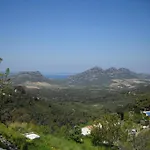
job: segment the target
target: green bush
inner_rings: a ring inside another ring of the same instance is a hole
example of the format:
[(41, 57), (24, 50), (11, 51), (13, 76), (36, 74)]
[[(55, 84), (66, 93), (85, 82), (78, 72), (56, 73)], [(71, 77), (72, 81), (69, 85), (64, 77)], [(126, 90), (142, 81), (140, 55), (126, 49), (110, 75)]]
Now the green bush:
[(71, 131), (70, 129), (69, 135), (70, 139), (71, 139), (78, 143), (83, 143), (83, 139), (81, 138), (83, 138), (81, 132), (81, 128), (79, 126), (75, 126)]

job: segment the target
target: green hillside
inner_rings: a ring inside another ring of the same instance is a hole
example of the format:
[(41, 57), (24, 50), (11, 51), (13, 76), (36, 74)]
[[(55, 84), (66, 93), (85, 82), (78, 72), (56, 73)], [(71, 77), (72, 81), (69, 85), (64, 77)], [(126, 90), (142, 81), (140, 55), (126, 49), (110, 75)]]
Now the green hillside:
[[(110, 90), (86, 87), (87, 88), (79, 88), (53, 89), (43, 88), (37, 93), (30, 89), (26, 90), (25, 86), (13, 86), (10, 79), (8, 79), (9, 69), (6, 69), (6, 73), (1, 73), (0, 84), (0, 148), (10, 149), (12, 150), (16, 148), (23, 150), (96, 150), (115, 150), (120, 149), (131, 150), (135, 149), (142, 150), (148, 150), (150, 145), (149, 140), (150, 133), (149, 126), (149, 118), (139, 112), (143, 110), (150, 110), (150, 86), (140, 86), (135, 89)], [(31, 140), (27, 139), (24, 134), (33, 132), (37, 134), (41, 137), (39, 139)], [(87, 136), (83, 136), (81, 133), (81, 128), (87, 126), (91, 128), (91, 134)], [(131, 134), (132, 129), (137, 130), (136, 134)], [(142, 128), (146, 125), (146, 129)], [(145, 137), (145, 141), (141, 140)], [(13, 146), (13, 149), (9, 148)]]

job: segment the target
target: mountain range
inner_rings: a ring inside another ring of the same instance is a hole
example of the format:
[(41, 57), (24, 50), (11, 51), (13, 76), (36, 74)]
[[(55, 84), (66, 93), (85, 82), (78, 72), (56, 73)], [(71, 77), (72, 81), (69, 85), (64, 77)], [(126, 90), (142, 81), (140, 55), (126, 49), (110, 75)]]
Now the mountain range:
[[(39, 71), (33, 72), (21, 72), (15, 75), (11, 76), (11, 78), (14, 84), (22, 84), (27, 82), (33, 83), (44, 83), (44, 86), (46, 82), (47, 83), (52, 86), (57, 84), (59, 87), (59, 83), (61, 83), (60, 85), (61, 87), (62, 83), (67, 86), (117, 86), (117, 87), (123, 84), (124, 87), (124, 85), (126, 86), (131, 84), (133, 85), (138, 84), (149, 83), (150, 79), (150, 75), (136, 73), (125, 68), (120, 68), (118, 69), (113, 67), (106, 69), (105, 70), (99, 67), (94, 67), (90, 69), (78, 74), (69, 76), (65, 79), (61, 80), (61, 82), (59, 82), (58, 83), (59, 79), (54, 79), (56, 80), (49, 79), (42, 75)], [(47, 87), (49, 87), (48, 84)]]
[(150, 75), (144, 74), (139, 74), (129, 70), (130, 69), (122, 68), (117, 69), (113, 67), (112, 67), (105, 70), (99, 67), (94, 67), (90, 69), (78, 74), (71, 76), (69, 76), (67, 80), (68, 84), (73, 85), (99, 85), (99, 86), (103, 85), (107, 85), (112, 83), (115, 79), (120, 80), (134, 80), (132, 79), (141, 80), (146, 80), (150, 79)]

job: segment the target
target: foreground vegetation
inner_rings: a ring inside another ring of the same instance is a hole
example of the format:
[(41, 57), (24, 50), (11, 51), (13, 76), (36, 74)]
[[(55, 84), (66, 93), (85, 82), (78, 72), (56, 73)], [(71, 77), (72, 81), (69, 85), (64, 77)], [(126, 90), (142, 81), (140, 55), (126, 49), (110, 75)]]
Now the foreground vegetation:
[[(22, 150), (27, 150), (25, 149), (32, 150), (61, 150), (72, 150), (70, 149), (82, 150), (86, 149), (87, 150), (98, 150), (99, 148), (103, 150), (107, 149), (103, 146), (100, 148), (92, 146), (92, 144), (87, 138), (84, 143), (80, 144), (78, 144), (75, 142), (71, 140), (69, 140), (63, 137), (51, 135), (52, 134), (45, 133), (45, 128), (31, 124), (23, 123), (12, 123), (14, 124), (10, 124), (8, 128), (5, 125), (1, 124), (0, 125), (0, 133), (6, 138), (10, 141), (15, 144)], [(38, 134), (40, 135), (40, 139), (37, 139), (33, 141), (28, 140), (21, 134), (23, 133), (30, 132), (33, 131)], [(108, 150), (110, 149), (108, 148), (107, 148)]]
[[(96, 89), (84, 88), (78, 89), (72, 88), (68, 89), (50, 90), (42, 89), (38, 94), (31, 91), (26, 91), (21, 87), (17, 88), (12, 86), (8, 78), (9, 70), (7, 68), (5, 73), (1, 73), (0, 82), (0, 136), (1, 136), (22, 150), (108, 150), (121, 148), (126, 150), (130, 150), (134, 149), (139, 150), (146, 150), (150, 149), (150, 144), (149, 140), (150, 134), (150, 129), (143, 130), (141, 127), (149, 125), (149, 118), (139, 112), (142, 110), (150, 110), (150, 87), (141, 87), (133, 90), (111, 91)], [(88, 125), (94, 125), (91, 135), (84, 137), (81, 133), (81, 128)], [(40, 135), (40, 139), (30, 140), (26, 138), (23, 134), (33, 132)], [(137, 134), (131, 134), (132, 128), (137, 130)], [(7, 148), (1, 141), (0, 143), (0, 147)]]

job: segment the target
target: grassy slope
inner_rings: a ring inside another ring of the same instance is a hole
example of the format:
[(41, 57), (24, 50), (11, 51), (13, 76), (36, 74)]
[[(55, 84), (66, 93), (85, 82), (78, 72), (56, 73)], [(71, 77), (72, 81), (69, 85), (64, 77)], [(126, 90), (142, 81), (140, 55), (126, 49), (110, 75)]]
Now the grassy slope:
[[(25, 144), (28, 145), (28, 150), (107, 150), (105, 149), (109, 150), (109, 148), (101, 147), (99, 147), (99, 149), (96, 147), (92, 146), (91, 142), (88, 140), (84, 140), (86, 141), (82, 144), (78, 144), (73, 141), (65, 139), (66, 138), (60, 137), (56, 137), (52, 135), (48, 134), (45, 134), (42, 132), (44, 128), (39, 127), (32, 124), (22, 123), (23, 124), (17, 123), (13, 123), (7, 128), (5, 125), (1, 124), (0, 125), (0, 134), (4, 135), (2, 136), (6, 138), (7, 138), (8, 141), (10, 141), (15, 144), (18, 145), (19, 149), (23, 150), (23, 147)], [(23, 133), (29, 132), (30, 131), (36, 131), (34, 132), (40, 135), (40, 139), (35, 139), (37, 140), (30, 141), (24, 138)], [(18, 131), (19, 130), (21, 131)]]
[[(85, 144), (78, 144), (70, 140), (70, 141), (63, 138), (53, 137), (55, 136), (49, 135), (47, 136), (41, 136), (41, 139), (34, 143), (36, 144), (34, 145), (29, 146), (29, 150), (31, 149), (32, 150), (50, 150), (48, 149), (57, 150), (106, 150), (106, 148), (104, 147), (98, 147), (100, 148), (92, 146), (91, 142), (87, 140), (83, 143)], [(108, 147), (107, 150), (109, 150)]]

